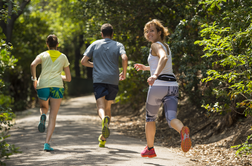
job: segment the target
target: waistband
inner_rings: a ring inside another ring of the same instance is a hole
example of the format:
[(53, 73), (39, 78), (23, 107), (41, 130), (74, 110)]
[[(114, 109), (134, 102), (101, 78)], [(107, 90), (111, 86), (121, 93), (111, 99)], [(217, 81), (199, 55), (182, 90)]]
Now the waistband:
[(158, 80), (169, 81), (176, 81), (176, 77), (174, 75), (168, 74), (162, 74), (157, 77)]

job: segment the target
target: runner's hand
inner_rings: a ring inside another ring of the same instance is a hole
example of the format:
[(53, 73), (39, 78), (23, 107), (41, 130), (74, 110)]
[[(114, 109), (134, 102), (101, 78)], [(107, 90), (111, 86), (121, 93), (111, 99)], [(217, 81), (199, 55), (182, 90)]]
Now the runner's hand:
[(134, 68), (138, 71), (141, 70), (145, 70), (145, 65), (141, 64), (134, 64)]
[(35, 81), (33, 81), (33, 85), (35, 90), (36, 90), (37, 84), (37, 80)]
[(155, 75), (150, 76), (147, 80), (148, 84), (151, 86), (152, 86), (157, 78), (157, 76)]
[(119, 81), (122, 81), (126, 79), (126, 76), (122, 71), (119, 75)]

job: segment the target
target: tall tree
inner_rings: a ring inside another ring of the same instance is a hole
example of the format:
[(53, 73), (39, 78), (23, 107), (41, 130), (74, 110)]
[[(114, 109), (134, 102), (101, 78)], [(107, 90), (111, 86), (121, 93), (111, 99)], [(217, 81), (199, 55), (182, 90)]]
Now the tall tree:
[[(3, 10), (7, 10), (7, 22), (3, 20), (0, 21), (0, 25), (6, 37), (6, 43), (12, 42), (11, 41), (13, 28), (14, 26), (14, 24), (17, 19), (24, 11), (25, 7), (29, 4), (31, 0), (25, 0), (19, 1), (15, 3), (14, 2), (13, 0), (0, 0), (0, 11)], [(19, 9), (15, 12), (12, 11), (16, 8)]]

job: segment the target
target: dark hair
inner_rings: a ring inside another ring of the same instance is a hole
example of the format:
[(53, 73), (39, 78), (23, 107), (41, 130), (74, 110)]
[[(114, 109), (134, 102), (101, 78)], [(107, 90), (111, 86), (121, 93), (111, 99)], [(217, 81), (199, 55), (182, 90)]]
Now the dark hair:
[(58, 44), (58, 40), (56, 35), (52, 34), (48, 36), (46, 42), (48, 44), (49, 48), (56, 48), (57, 44)]
[(111, 38), (113, 31), (113, 26), (111, 24), (107, 23), (106, 23), (104, 24), (103, 24), (101, 28), (101, 32), (103, 33), (103, 36), (107, 37), (105, 36), (110, 36)]

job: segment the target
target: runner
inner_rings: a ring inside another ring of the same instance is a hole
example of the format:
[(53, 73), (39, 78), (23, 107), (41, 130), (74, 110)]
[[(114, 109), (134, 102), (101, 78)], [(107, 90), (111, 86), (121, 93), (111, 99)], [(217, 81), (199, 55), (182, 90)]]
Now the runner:
[(190, 149), (191, 145), (191, 140), (189, 136), (189, 128), (183, 125), (181, 121), (177, 119), (177, 109), (179, 90), (177, 81), (172, 69), (172, 58), (170, 49), (168, 45), (164, 43), (165, 37), (169, 34), (167, 28), (163, 26), (159, 20), (154, 19), (146, 24), (144, 28), (144, 35), (146, 39), (152, 43), (148, 59), (149, 67), (142, 64), (135, 64), (134, 67), (138, 70), (150, 70), (151, 76), (147, 80), (149, 87), (146, 104), (146, 123), (145, 128), (147, 143), (147, 145), (141, 153), (141, 157), (157, 157), (154, 148), (154, 140), (156, 129), (155, 121), (157, 117), (158, 111), (161, 104), (163, 102), (163, 107), (168, 125), (175, 130), (180, 133), (181, 137), (181, 147), (184, 152), (186, 152)]
[[(54, 150), (50, 146), (49, 142), (55, 128), (57, 114), (64, 94), (64, 90), (63, 81), (71, 82), (71, 76), (69, 66), (69, 62), (66, 56), (62, 52), (57, 51), (58, 43), (58, 38), (54, 35), (48, 35), (46, 43), (49, 50), (41, 53), (35, 59), (31, 64), (31, 72), (33, 84), (34, 87), (37, 92), (38, 97), (40, 106), (40, 111), (41, 115), (40, 120), (38, 127), (39, 132), (45, 132), (46, 115), (48, 111), (49, 107), (49, 99), (50, 101), (50, 110), (48, 127), (44, 147), (44, 151), (50, 151)], [(36, 74), (36, 67), (41, 64), (42, 68), (40, 76), (37, 81)], [(61, 74), (64, 69), (65, 75), (61, 75)]]
[[(97, 109), (98, 114), (102, 121), (102, 130), (101, 134), (98, 139), (99, 143), (99, 147), (105, 147), (106, 139), (110, 136), (109, 124), (111, 120), (111, 106), (117, 94), (118, 90), (118, 85), (119, 81), (126, 79), (127, 66), (128, 60), (124, 46), (120, 43), (116, 41), (112, 40), (113, 34), (113, 26), (107, 23), (101, 26), (101, 35), (103, 39), (97, 40), (94, 42), (87, 48), (81, 61), (82, 65), (93, 68), (93, 82), (94, 94), (96, 99)], [(118, 60), (121, 55), (123, 71), (119, 75), (119, 64)], [(93, 62), (88, 61), (93, 57)]]

